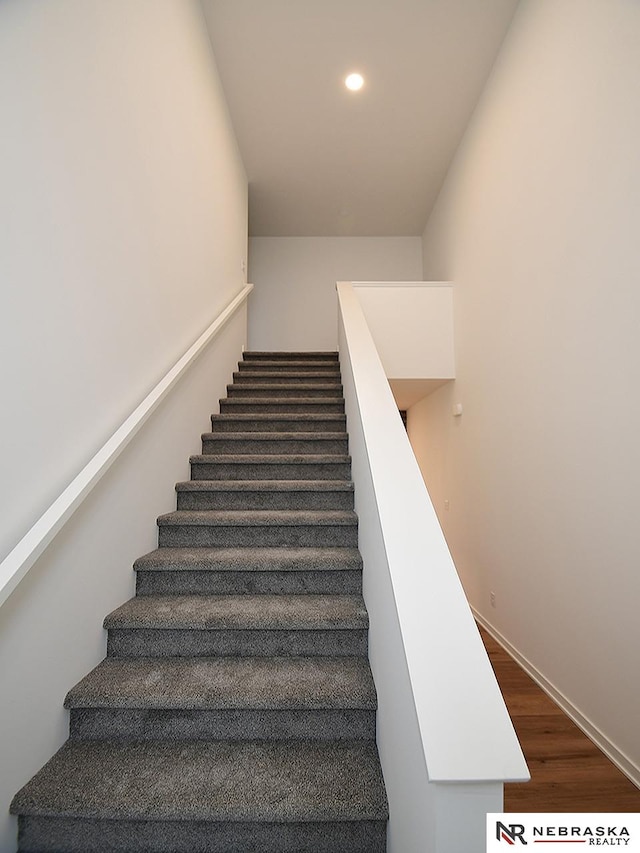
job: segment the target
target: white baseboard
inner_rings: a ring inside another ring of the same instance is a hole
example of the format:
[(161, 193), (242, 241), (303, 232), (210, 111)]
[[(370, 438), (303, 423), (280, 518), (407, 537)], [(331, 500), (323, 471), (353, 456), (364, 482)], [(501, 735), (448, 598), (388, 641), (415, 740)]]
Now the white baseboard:
[(640, 789), (640, 768), (605, 736), (602, 731), (574, 706), (568, 698), (559, 690), (490, 623), (472, 606), (473, 613), (477, 621), (516, 661), (522, 668), (538, 685), (590, 739), (630, 780), (635, 785)]

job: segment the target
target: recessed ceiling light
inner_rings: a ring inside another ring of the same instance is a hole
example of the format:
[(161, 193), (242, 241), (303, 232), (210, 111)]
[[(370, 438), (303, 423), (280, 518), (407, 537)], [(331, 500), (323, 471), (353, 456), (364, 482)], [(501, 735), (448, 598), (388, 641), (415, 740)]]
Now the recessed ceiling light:
[(364, 79), (362, 75), (358, 73), (352, 73), (347, 76), (345, 80), (345, 84), (347, 88), (353, 91), (358, 91), (363, 87), (364, 83)]

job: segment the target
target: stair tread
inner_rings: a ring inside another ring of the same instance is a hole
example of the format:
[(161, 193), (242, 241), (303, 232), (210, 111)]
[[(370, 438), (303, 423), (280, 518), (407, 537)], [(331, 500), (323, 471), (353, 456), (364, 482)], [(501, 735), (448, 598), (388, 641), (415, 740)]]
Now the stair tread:
[(319, 422), (328, 421), (346, 423), (346, 415), (338, 413), (311, 413), (307, 414), (301, 413), (259, 413), (217, 414), (211, 416), (213, 421), (244, 422), (272, 422), (289, 421), (305, 423), (310, 421)]
[(181, 525), (200, 526), (269, 526), (273, 525), (286, 526), (305, 525), (334, 526), (352, 525), (357, 523), (357, 514), (351, 510), (246, 510), (177, 510), (160, 516), (157, 520), (159, 526)]
[(259, 821), (386, 820), (387, 805), (376, 747), (368, 742), (188, 741), (113, 742), (109, 741), (68, 741), (32, 780), (15, 797), (10, 807), (13, 814), (95, 818), (160, 820)]
[(352, 595), (305, 595), (243, 594), (239, 595), (170, 595), (134, 597), (112, 612), (104, 620), (104, 628), (152, 628), (162, 630), (192, 629), (197, 630), (290, 630), (367, 629), (368, 616), (362, 597)]
[(266, 351), (251, 350), (243, 352), (243, 359), (262, 358), (274, 358), (287, 360), (292, 358), (298, 360), (310, 359), (319, 357), (329, 359), (338, 360), (338, 352), (334, 350), (330, 351)]
[(314, 432), (308, 431), (264, 432), (230, 431), (228, 432), (206, 432), (201, 434), (201, 440), (211, 442), (240, 441), (290, 441), (311, 442), (320, 440), (347, 441), (347, 435), (345, 431), (340, 432), (332, 431), (320, 431)]
[(300, 359), (265, 359), (241, 361), (238, 365), (239, 370), (280, 370), (283, 368), (287, 370), (301, 370), (305, 372), (309, 370), (324, 370), (340, 374), (340, 366), (337, 361), (330, 359), (317, 358), (309, 359), (305, 361)]
[[(241, 399), (234, 397), (221, 398), (222, 403), (233, 406), (240, 405), (256, 405), (261, 407), (265, 405), (274, 404), (293, 404), (304, 403), (316, 405), (333, 405), (338, 401), (334, 398), (318, 397), (311, 394), (307, 396), (296, 397), (295, 400), (289, 397), (281, 397), (275, 396), (270, 398), (264, 397), (244, 397)], [(314, 391), (313, 386), (307, 390)], [(340, 403), (343, 398), (339, 398)]]
[(190, 457), (190, 462), (221, 462), (225, 463), (234, 462), (257, 464), (306, 464), (341, 463), (352, 461), (349, 454), (297, 454), (195, 454)]
[(329, 389), (334, 390), (341, 389), (342, 385), (338, 382), (325, 382), (321, 381), (310, 383), (284, 383), (275, 381), (271, 383), (264, 382), (260, 383), (243, 382), (237, 383), (231, 383), (226, 387), (235, 389), (240, 388), (244, 391), (258, 389), (263, 391), (268, 390), (286, 390), (297, 389), (313, 391), (321, 389)]
[(310, 492), (317, 491), (330, 492), (334, 491), (349, 492), (354, 490), (353, 482), (345, 480), (310, 480), (306, 481), (294, 480), (190, 480), (176, 483), (176, 491), (185, 492), (205, 492), (209, 491), (222, 492), (228, 491), (237, 492), (255, 491), (266, 492), (272, 491), (283, 492)]
[(161, 571), (169, 570), (236, 571), (287, 571), (358, 570), (362, 568), (362, 559), (358, 549), (342, 547), (261, 547), (209, 548), (205, 547), (189, 548), (166, 547), (157, 549), (137, 559), (133, 567), (138, 571), (142, 570)]
[(233, 372), (234, 379), (237, 377), (247, 378), (254, 377), (274, 377), (274, 379), (291, 378), (296, 378), (303, 382), (307, 379), (312, 378), (317, 378), (321, 380), (334, 380), (340, 383), (340, 372), (337, 367), (324, 369), (320, 368), (306, 371), (297, 371), (294, 369), (289, 369), (287, 365), (282, 365), (280, 369), (274, 370), (264, 369), (256, 370), (251, 368), (247, 368)]
[(376, 696), (369, 665), (364, 658), (325, 658), (243, 657), (239, 658), (147, 658), (129, 659), (107, 658), (67, 693), (65, 708), (241, 709), (375, 709)]
[(315, 381), (341, 382), (341, 372), (338, 365), (317, 361), (311, 362), (305, 365), (295, 362), (268, 363), (265, 361), (261, 362), (242, 363), (232, 374), (231, 382), (246, 381), (251, 377), (260, 382), (264, 381), (264, 377), (273, 377), (275, 382), (297, 380), (304, 382), (311, 378)]

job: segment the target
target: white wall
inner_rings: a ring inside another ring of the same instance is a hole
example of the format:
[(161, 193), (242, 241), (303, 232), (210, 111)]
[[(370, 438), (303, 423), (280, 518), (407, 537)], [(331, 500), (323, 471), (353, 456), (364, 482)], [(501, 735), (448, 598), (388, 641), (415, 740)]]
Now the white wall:
[[(409, 431), (459, 570), (473, 605), (558, 692), (593, 734), (600, 735), (618, 761), (640, 782), (638, 649), (640, 645), (637, 503), (640, 484), (638, 441), (640, 369), (640, 256), (637, 237), (640, 187), (638, 84), (640, 77), (640, 6), (630, 0), (524, 0), (424, 233), (424, 277), (453, 280), (457, 380), (409, 410)], [(461, 419), (451, 418), (451, 403), (459, 401), (465, 407)], [(490, 591), (495, 592), (496, 608), (490, 607)]]
[(335, 285), (338, 280), (398, 280), (414, 281), (422, 279), (421, 241), (419, 237), (252, 237), (249, 242), (249, 276), (255, 287), (249, 321), (249, 347), (258, 350), (335, 350), (337, 346), (337, 303)]
[(43, 510), (242, 285), (241, 259), (246, 257), (246, 183), (198, 3), (169, 0), (58, 0), (54, 3), (11, 0), (0, 4), (0, 187), (0, 280), (4, 296), (0, 320), (0, 382), (3, 392), (0, 515), (0, 556), (4, 556), (28, 528), (35, 513)]
[(357, 283), (356, 290), (358, 299), (386, 374), (389, 379), (452, 379), (455, 375), (453, 324), (453, 302), (451, 285), (447, 283), (426, 282), (416, 283), (409, 286), (400, 282), (382, 283)]
[[(0, 4), (0, 229), (2, 440), (0, 447), (0, 558), (6, 555), (34, 521), (242, 286), (241, 259), (246, 258), (246, 181), (198, 3), (187, 0), (56, 0), (9, 0)], [(67, 737), (67, 717), (62, 707), (65, 692), (105, 654), (102, 618), (133, 593), (132, 561), (156, 542), (155, 516), (175, 507), (174, 482), (188, 476), (188, 454), (194, 452), (246, 338), (246, 312), (241, 310), (162, 405), (0, 610), (0, 851), (15, 851), (15, 822), (6, 814), (10, 798)]]

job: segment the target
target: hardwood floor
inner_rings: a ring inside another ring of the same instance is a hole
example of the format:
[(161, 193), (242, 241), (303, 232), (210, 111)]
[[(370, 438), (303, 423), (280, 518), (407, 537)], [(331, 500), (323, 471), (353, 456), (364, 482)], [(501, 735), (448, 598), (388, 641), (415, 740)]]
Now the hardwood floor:
[(640, 790), (621, 772), (536, 684), (495, 640), (485, 630), (479, 628), (528, 764), (532, 781), (522, 784), (506, 784), (504, 791), (504, 812), (640, 812)]

